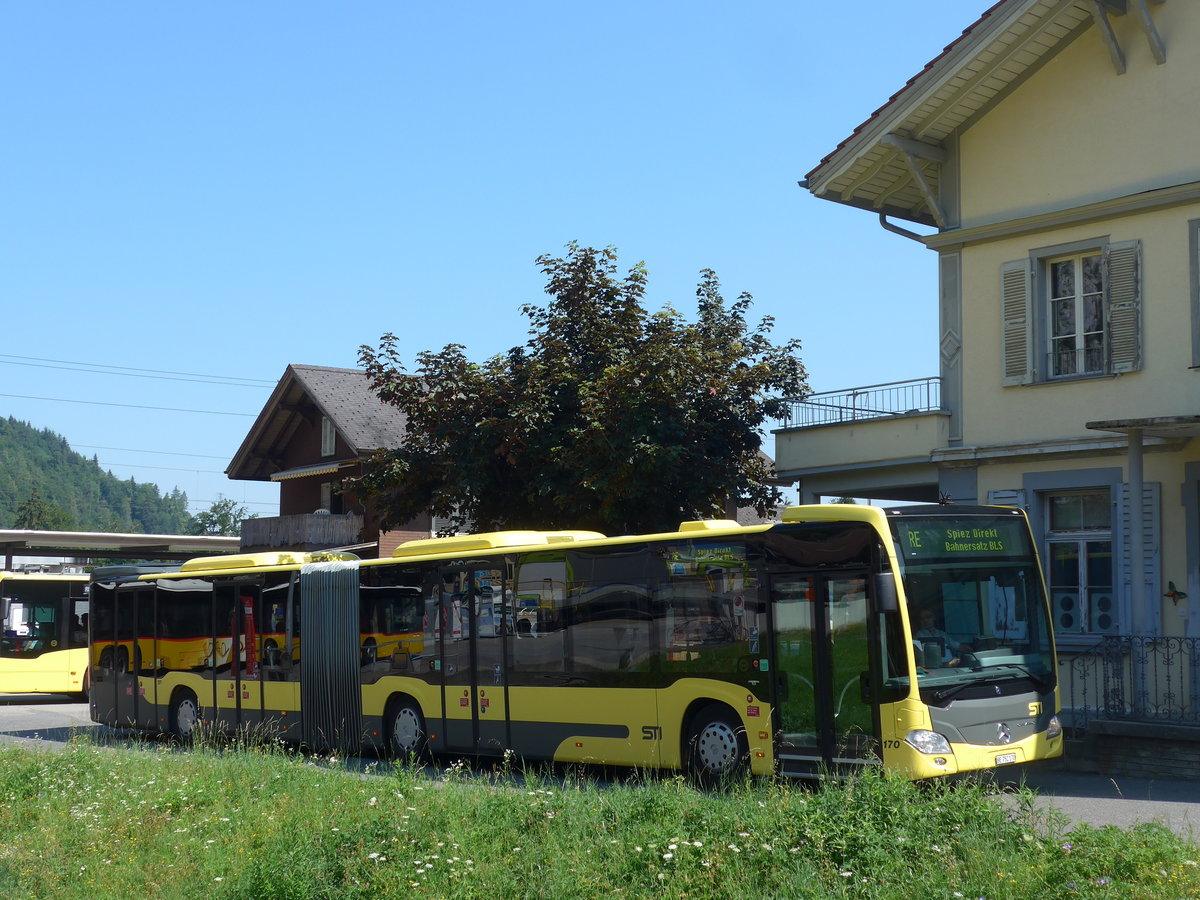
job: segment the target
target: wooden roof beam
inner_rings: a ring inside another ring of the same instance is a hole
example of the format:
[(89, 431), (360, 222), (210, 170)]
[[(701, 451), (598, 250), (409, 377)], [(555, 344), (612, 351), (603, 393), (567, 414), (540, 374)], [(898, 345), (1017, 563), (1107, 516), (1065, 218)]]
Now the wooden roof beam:
[(1121, 75), (1125, 73), (1127, 67), (1124, 55), (1107, 14), (1108, 9), (1112, 9), (1116, 15), (1123, 15), (1125, 11), (1125, 0), (1092, 0), (1092, 13), (1093, 19), (1109, 52), (1116, 74)]
[(882, 139), (882, 143), (898, 151), (905, 160), (913, 180), (924, 197), (927, 206), (939, 229), (945, 229), (947, 220), (941, 205), (920, 164), (920, 160), (927, 160), (939, 166), (946, 161), (947, 155), (944, 149), (922, 142), (913, 140), (894, 134), (889, 134)]
[[(1166, 49), (1165, 44), (1154, 23), (1147, 6), (1147, 0), (1132, 0), (1139, 20), (1146, 35), (1152, 53), (1158, 65), (1166, 64)], [(1157, 4), (1160, 4), (1166, 0), (1151, 0)]]
[(317, 422), (315, 407), (310, 403), (281, 402), (277, 407), (281, 410), (293, 413), (301, 417), (311, 426), (316, 427)]

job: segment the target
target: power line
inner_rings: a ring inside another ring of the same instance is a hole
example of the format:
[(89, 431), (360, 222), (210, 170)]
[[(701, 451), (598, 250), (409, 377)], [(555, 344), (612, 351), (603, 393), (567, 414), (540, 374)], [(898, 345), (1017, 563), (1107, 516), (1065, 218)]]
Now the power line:
[(35, 400), (42, 401), (71, 403), (87, 405), (140, 409), (159, 411), (170, 411), (199, 414), (223, 415), (255, 418), (258, 414), (223, 411), (187, 409), (155, 406), (127, 404), (66, 398), (56, 398), (0, 393), (0, 397)]
[(0, 354), (0, 363), (45, 368), (54, 368), (98, 374), (120, 375), (130, 377), (154, 378), (164, 380), (197, 381), (201, 383), (252, 387), (273, 386), (277, 382), (261, 379), (255, 379), (224, 375), (213, 375), (165, 370), (148, 369), (82, 362), (22, 356), (7, 354)]
[[(235, 502), (243, 506), (254, 505), (270, 507), (278, 507), (278, 503), (270, 501), (234, 500)], [(205, 507), (209, 507), (217, 501), (215, 500), (193, 500), (189, 498), (187, 502), (189, 506), (195, 505)], [(226, 500), (232, 498), (222, 498)]]
[(97, 464), (102, 468), (120, 467), (136, 469), (147, 469), (182, 472), (201, 474), (224, 474), (224, 472), (219, 470), (209, 470), (173, 467), (169, 467), (137, 464), (111, 463), (98, 462)]
[(214, 459), (225, 460), (230, 457), (166, 451), (156, 451), (139, 448), (114, 447), (98, 445), (71, 444), (72, 448), (96, 449), (164, 455), (181, 456), (208, 459)]

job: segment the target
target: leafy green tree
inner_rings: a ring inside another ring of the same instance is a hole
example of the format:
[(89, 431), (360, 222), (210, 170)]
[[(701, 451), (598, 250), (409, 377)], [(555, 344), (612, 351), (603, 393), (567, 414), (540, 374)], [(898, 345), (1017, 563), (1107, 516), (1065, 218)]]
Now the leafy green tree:
[(211, 504), (209, 509), (193, 515), (188, 524), (186, 533), (196, 535), (215, 535), (236, 536), (240, 534), (240, 525), (243, 520), (257, 517), (257, 513), (247, 513), (247, 509), (229, 498), (220, 497)]
[(643, 305), (648, 273), (641, 262), (619, 276), (615, 248), (598, 250), (571, 243), (564, 257), (539, 256), (549, 302), (521, 307), (531, 326), (527, 343), (479, 364), (469, 361), (461, 344), (419, 354), (411, 375), (400, 360), (396, 335), (384, 334), (378, 349), (362, 346), (359, 357), (379, 398), (405, 412), (408, 427), (403, 448), (376, 453), (348, 488), (377, 502), (387, 524), (400, 524), (426, 511), (481, 530), (508, 528), (590, 528), (612, 533), (673, 530), (681, 519), (721, 515), (730, 498), (768, 515), (782, 497), (770, 482), (771, 464), (760, 451), (762, 424), (784, 412), (784, 399), (807, 388), (797, 339), (778, 345), (769, 340), (774, 321), (746, 322), (752, 299), (747, 293), (727, 304), (712, 270), (701, 272), (694, 323), (670, 307), (649, 314)]
[(71, 516), (60, 506), (53, 502), (44, 500), (35, 486), (29, 496), (18, 508), (14, 527), (18, 529), (63, 531), (72, 528)]

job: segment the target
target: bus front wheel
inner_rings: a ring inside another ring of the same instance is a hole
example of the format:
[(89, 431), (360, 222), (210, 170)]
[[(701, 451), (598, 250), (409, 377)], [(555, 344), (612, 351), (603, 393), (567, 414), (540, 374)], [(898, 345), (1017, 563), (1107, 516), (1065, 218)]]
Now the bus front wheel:
[(200, 716), (199, 704), (195, 695), (190, 690), (180, 689), (174, 696), (171, 703), (169, 723), (172, 735), (182, 742), (190, 742), (195, 732)]
[(428, 746), (424, 720), (419, 707), (414, 701), (408, 698), (398, 698), (390, 704), (386, 724), (386, 733), (390, 751), (397, 758), (417, 761), (425, 759)]
[(685, 747), (685, 760), (688, 771), (702, 783), (714, 784), (722, 780), (740, 776), (745, 772), (748, 756), (748, 746), (745, 729), (734, 713), (727, 707), (721, 704), (713, 703), (699, 710), (691, 719)]

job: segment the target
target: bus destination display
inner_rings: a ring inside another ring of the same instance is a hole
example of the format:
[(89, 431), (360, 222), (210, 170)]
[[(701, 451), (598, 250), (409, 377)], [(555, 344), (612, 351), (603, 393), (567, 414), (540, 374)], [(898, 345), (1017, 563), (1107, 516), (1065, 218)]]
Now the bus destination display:
[(903, 557), (908, 560), (941, 559), (958, 556), (1017, 557), (1028, 554), (1027, 538), (1022, 520), (1000, 518), (965, 517), (941, 519), (936, 521), (916, 519), (893, 519), (892, 523)]

